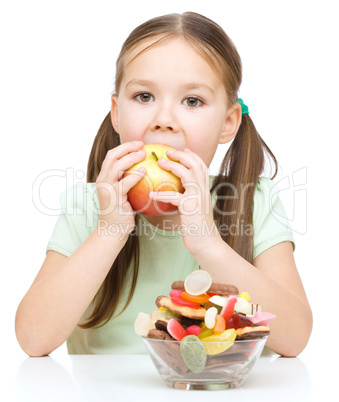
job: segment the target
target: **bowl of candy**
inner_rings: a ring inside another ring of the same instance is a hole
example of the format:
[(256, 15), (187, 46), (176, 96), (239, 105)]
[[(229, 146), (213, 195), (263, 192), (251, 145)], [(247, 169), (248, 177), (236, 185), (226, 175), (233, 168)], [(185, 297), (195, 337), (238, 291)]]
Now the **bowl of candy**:
[(201, 390), (214, 390), (235, 388), (241, 386), (249, 374), (263, 350), (267, 337), (250, 340), (220, 341), (201, 341), (196, 335), (188, 335), (180, 341), (165, 340), (146, 338), (142, 338), (146, 346), (148, 352), (154, 364), (160, 375), (168, 387), (177, 389), (190, 390), (196, 389)]
[(141, 336), (151, 360), (167, 386), (177, 389), (194, 390), (192, 389), (212, 390), (236, 388), (242, 385), (253, 368), (261, 354), (270, 331), (268, 325), (276, 316), (262, 311), (260, 305), (251, 303), (247, 292), (240, 293), (235, 286), (212, 282), (210, 275), (206, 271), (198, 270), (189, 275), (186, 280), (173, 282), (169, 296), (159, 296), (156, 300), (157, 309), (149, 314), (139, 313), (135, 322), (135, 332)]

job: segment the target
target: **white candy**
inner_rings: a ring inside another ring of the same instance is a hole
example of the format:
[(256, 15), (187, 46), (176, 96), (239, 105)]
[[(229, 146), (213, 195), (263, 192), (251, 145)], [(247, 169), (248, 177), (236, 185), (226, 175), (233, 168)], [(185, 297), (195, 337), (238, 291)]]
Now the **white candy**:
[(209, 301), (216, 305), (223, 307), (225, 304), (228, 298), (229, 297), (217, 295), (215, 295), (211, 297), (210, 296)]
[(234, 309), (236, 313), (241, 313), (246, 315), (247, 316), (251, 316), (252, 314), (252, 308), (251, 303), (250, 303), (246, 300), (243, 298), (238, 298), (238, 299), (235, 305)]
[(193, 295), (199, 295), (204, 293), (208, 291), (212, 284), (212, 279), (210, 275), (206, 271), (202, 270), (196, 270), (191, 273), (186, 279), (184, 283), (185, 291), (190, 294)]
[(155, 325), (153, 321), (151, 319), (150, 315), (142, 312), (140, 312), (135, 320), (134, 329), (137, 335), (141, 336), (146, 337), (150, 329), (155, 329)]
[(215, 319), (218, 312), (217, 308), (215, 307), (210, 307), (206, 312), (204, 320), (206, 327), (210, 329), (213, 329), (215, 325)]

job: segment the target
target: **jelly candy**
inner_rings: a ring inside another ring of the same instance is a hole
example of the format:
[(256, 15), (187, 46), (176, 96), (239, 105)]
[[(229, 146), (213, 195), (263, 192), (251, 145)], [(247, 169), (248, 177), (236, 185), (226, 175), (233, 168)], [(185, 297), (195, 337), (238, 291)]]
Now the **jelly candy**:
[(214, 334), (200, 339), (203, 343), (203, 345), (206, 351), (207, 355), (213, 355), (224, 352), (232, 346), (237, 335), (236, 330), (232, 328), (233, 329), (227, 329), (220, 334)]
[(248, 293), (246, 292), (242, 292), (239, 296), (239, 297), (244, 299), (248, 302), (250, 301), (250, 297)]
[(188, 327), (187, 327), (186, 331), (188, 335), (194, 335), (198, 336), (201, 332), (201, 328), (197, 325), (192, 325)]
[(224, 306), (228, 299), (227, 297), (218, 295), (213, 295), (215, 296), (210, 297), (209, 301), (213, 302), (212, 303), (222, 307)]
[(199, 295), (195, 296), (190, 294), (185, 291), (184, 290), (181, 294), (181, 297), (186, 300), (189, 301), (201, 304), (207, 303), (209, 301), (209, 297), (206, 293)]
[(212, 284), (212, 279), (208, 272), (203, 270), (196, 270), (191, 273), (186, 279), (184, 283), (184, 287), (186, 292), (190, 294), (195, 296), (200, 295), (208, 291)]
[(182, 292), (184, 291), (181, 290), (173, 289), (169, 292), (169, 296), (171, 297), (175, 296), (173, 297), (180, 297), (182, 296)]
[(150, 316), (151, 315), (141, 312), (140, 312), (135, 320), (134, 329), (137, 335), (145, 337), (147, 336), (150, 329), (155, 329), (155, 325)]
[(169, 320), (167, 324), (167, 330), (170, 335), (175, 339), (179, 341), (181, 341), (187, 334), (186, 330), (184, 329), (178, 321), (172, 318), (172, 319)]
[(243, 298), (238, 298), (236, 303), (234, 307), (234, 311), (238, 313), (241, 313), (247, 315), (251, 315), (252, 311), (252, 309), (251, 305), (248, 301)]
[(200, 325), (201, 331), (199, 335), (198, 334), (199, 339), (201, 339), (205, 337), (213, 334), (213, 329), (210, 329), (206, 327), (205, 323), (201, 323)]
[(201, 308), (199, 303), (188, 302), (190, 301), (185, 300), (180, 297), (174, 296), (172, 296), (171, 299), (173, 303), (179, 306), (188, 307), (195, 309)]
[(251, 321), (252, 323), (260, 326), (261, 325), (266, 325), (272, 321), (276, 318), (276, 315), (273, 314), (268, 312), (257, 312), (254, 317), (248, 317)]
[(204, 320), (206, 327), (211, 329), (214, 328), (215, 324), (215, 318), (218, 312), (217, 308), (215, 307), (210, 307), (206, 312)]
[(183, 359), (186, 365), (192, 372), (197, 373), (201, 373), (204, 369), (206, 365), (207, 355), (204, 346), (198, 337), (194, 335), (187, 335), (180, 343), (180, 352)]
[(237, 301), (237, 298), (234, 296), (230, 296), (227, 301), (227, 302), (224, 306), (220, 314), (221, 315), (224, 317), (225, 321), (226, 323), (230, 317), (234, 314), (234, 307)]
[(224, 317), (221, 317), (223, 316), (217, 314), (215, 318), (215, 323), (214, 330), (213, 330), (215, 334), (220, 334), (225, 331), (226, 327), (226, 323)]
[(234, 314), (226, 323), (226, 328), (228, 329), (232, 328), (236, 329), (245, 327), (247, 326), (252, 327), (253, 325), (252, 321), (248, 318), (242, 315), (238, 314)]

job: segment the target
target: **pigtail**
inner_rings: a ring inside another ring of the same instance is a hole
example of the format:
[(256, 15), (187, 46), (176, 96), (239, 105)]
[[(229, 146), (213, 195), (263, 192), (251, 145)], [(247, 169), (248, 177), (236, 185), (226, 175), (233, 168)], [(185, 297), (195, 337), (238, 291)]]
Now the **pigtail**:
[(271, 158), (275, 167), (275, 171), (272, 179), (276, 176), (278, 168), (277, 160), (273, 154), (258, 133), (249, 114), (242, 115), (242, 122), (236, 136), (226, 154), (222, 163), (218, 176), (215, 177), (211, 190), (216, 192), (216, 201), (213, 213), (214, 219), (222, 237), (236, 252), (249, 262), (252, 262), (253, 256), (253, 204), (254, 194), (258, 179), (263, 172), (265, 167), (265, 154)]
[[(136, 234), (136, 230), (138, 223), (138, 215), (135, 215), (135, 229), (129, 234), (129, 238), (113, 263), (111, 268), (92, 302), (93, 308), (91, 313), (86, 322), (77, 325), (81, 328), (86, 329), (94, 327), (100, 327), (107, 323), (113, 316), (117, 308), (126, 279), (128, 268), (132, 261), (133, 270), (132, 281), (130, 291), (125, 305), (119, 313), (119, 315), (126, 309), (132, 299), (135, 290), (139, 268), (139, 242)], [(103, 121), (94, 140), (91, 151), (87, 168), (87, 182), (91, 183), (95, 182), (100, 172), (103, 161), (108, 151), (121, 144), (119, 136), (114, 129), (111, 122), (111, 113), (109, 112)]]

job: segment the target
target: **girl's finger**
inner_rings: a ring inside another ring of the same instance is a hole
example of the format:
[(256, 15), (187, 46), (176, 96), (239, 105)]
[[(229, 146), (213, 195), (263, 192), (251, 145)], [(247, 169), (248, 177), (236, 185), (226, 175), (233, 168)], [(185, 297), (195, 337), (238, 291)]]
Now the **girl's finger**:
[(119, 195), (122, 196), (126, 195), (130, 189), (140, 181), (144, 176), (146, 172), (146, 168), (142, 167), (137, 170), (132, 172), (125, 177), (119, 181), (118, 185), (119, 189)]
[(173, 191), (160, 191), (156, 192), (152, 190), (149, 194), (150, 198), (156, 201), (159, 201), (174, 204), (172, 205), (178, 206), (180, 202), (182, 195), (183, 194)]
[(142, 161), (145, 159), (147, 154), (145, 150), (138, 150), (140, 151), (130, 153), (124, 156), (113, 164), (111, 168), (110, 172), (112, 176), (112, 180), (115, 181), (119, 180), (125, 171), (132, 167), (133, 165)]
[(161, 159), (158, 160), (158, 164), (162, 169), (170, 171), (175, 175), (181, 179), (183, 183), (187, 182), (190, 174), (190, 170), (185, 166), (176, 162), (161, 158)]
[(104, 160), (102, 164), (101, 170), (108, 171), (106, 170), (110, 169), (113, 163), (121, 158), (126, 155), (130, 153), (140, 151), (143, 146), (144, 145), (142, 141), (134, 141), (130, 142), (127, 142), (120, 145), (108, 151)]

